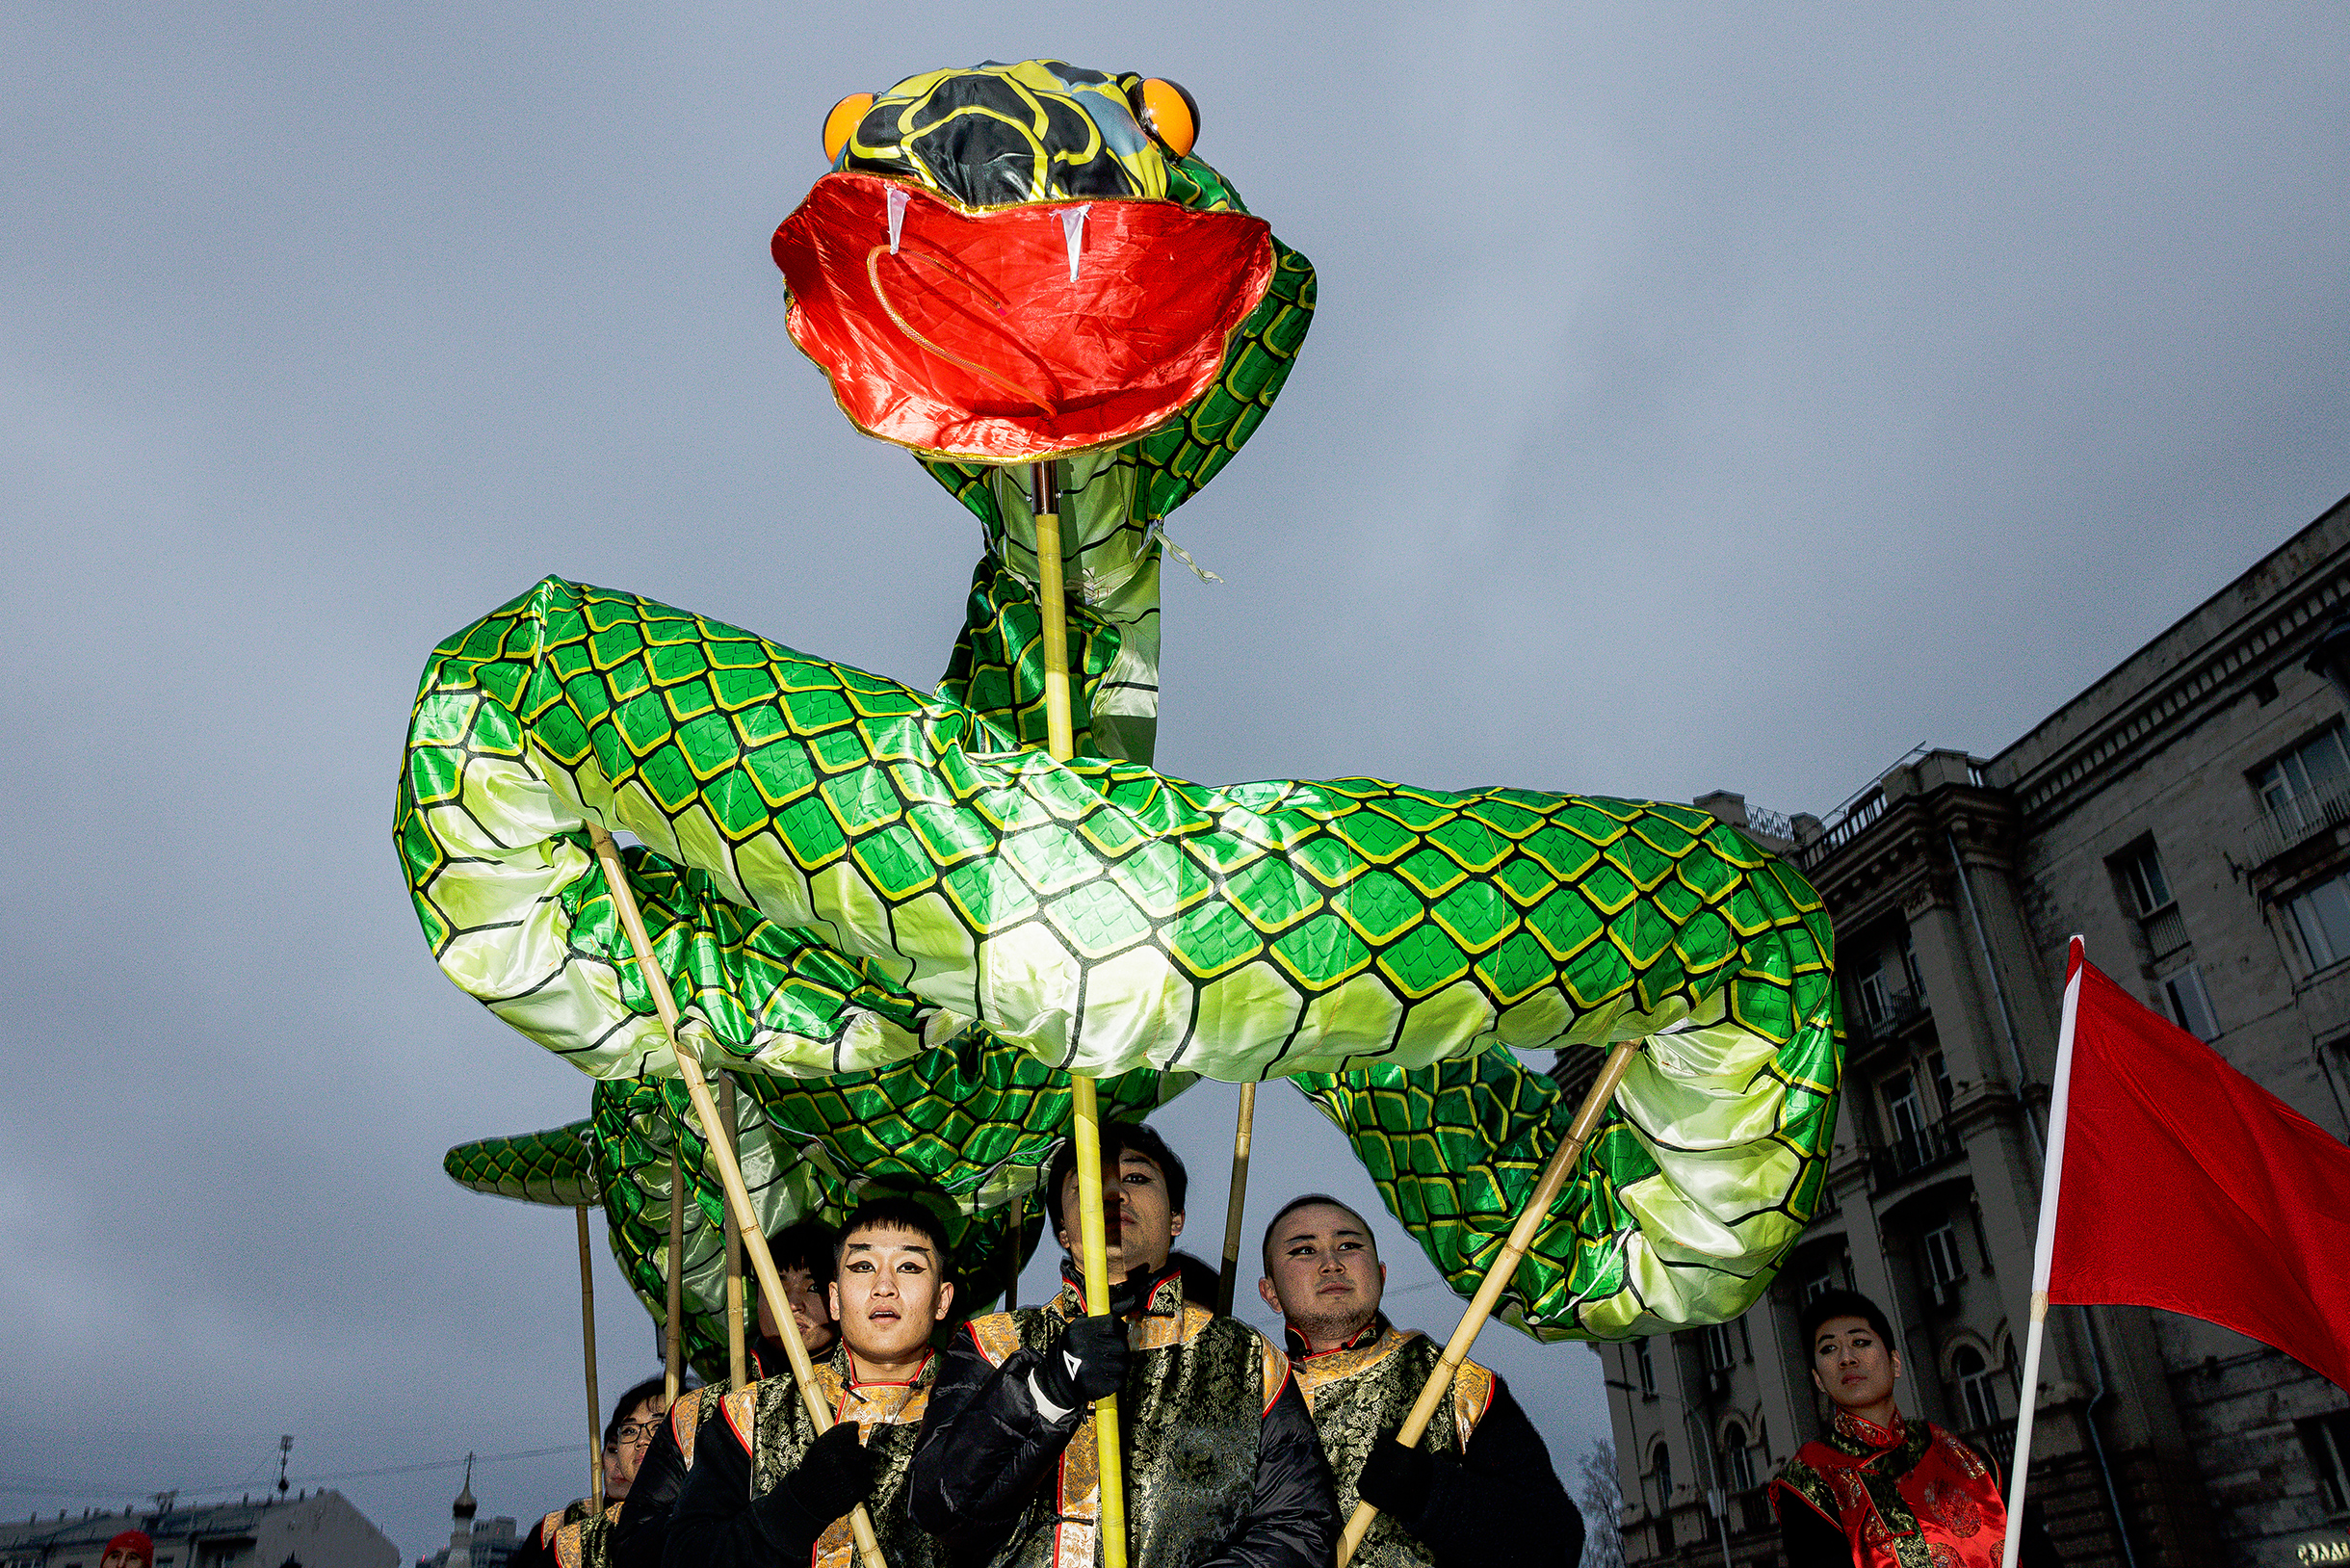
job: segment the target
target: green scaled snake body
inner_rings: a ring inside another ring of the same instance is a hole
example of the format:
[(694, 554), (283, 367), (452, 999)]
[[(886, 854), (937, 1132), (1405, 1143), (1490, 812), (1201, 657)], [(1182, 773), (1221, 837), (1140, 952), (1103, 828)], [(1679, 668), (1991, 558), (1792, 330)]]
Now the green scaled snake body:
[[(1738, 834), (1695, 809), (1505, 790), (1442, 793), (1363, 779), (1203, 788), (1124, 761), (1054, 762), (956, 705), (650, 601), (550, 579), (442, 643), (429, 666), (413, 717), (396, 833), (419, 917), (444, 972), (503, 1018), (600, 1078), (673, 1070), (584, 835), (588, 821), (640, 838), (630, 868), (681, 1006), (721, 1062), (801, 1078), (878, 1069), (979, 1030), (1057, 1068), (1107, 1076), (1148, 1067), (1229, 1079), (1423, 1069), (1501, 1045), (1528, 1050), (1666, 1034), (1686, 1057), (1652, 1050), (1628, 1082), (1627, 1102), (1655, 1101), (1701, 1163), (1794, 1189), (1825, 1136), (1826, 1096), (1781, 1055), (1833, 1049), (1827, 917), (1807, 885)], [(1783, 1208), (1750, 1204), (1686, 1232), (1692, 1257), (1718, 1255), (1741, 1225), (1758, 1233), (1731, 1254), (1776, 1257), (1799, 1221)], [(1580, 1307), (1585, 1331), (1619, 1331), (1643, 1314), (1626, 1282), (1612, 1320)], [(1707, 1184), (1677, 1150), (1649, 1149), (1667, 1187)]]

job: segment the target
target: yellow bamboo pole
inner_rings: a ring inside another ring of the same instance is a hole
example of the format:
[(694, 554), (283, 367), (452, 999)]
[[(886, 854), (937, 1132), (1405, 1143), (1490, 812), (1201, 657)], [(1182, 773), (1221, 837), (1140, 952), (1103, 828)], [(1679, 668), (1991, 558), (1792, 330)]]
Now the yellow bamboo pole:
[[(738, 1230), (748, 1238), (747, 1251), (757, 1281), (770, 1299), (782, 1304), (789, 1299), (757, 1217), (733, 1144), (718, 1133), (723, 1124), (694, 1048), (679, 1030), (679, 1012), (666, 977), (658, 962), (614, 843), (606, 829), (590, 823), (589, 835), (618, 913), (674, 1054), (675, 1060), (713, 1156)], [(816, 1433), (821, 1435), (834, 1424), (831, 1407), (816, 1384), (814, 1369), (795, 1320), (787, 1309), (776, 1313), (782, 1342), (796, 1383)], [(865, 1568), (887, 1568), (866, 1507), (861, 1503), (849, 1515), (859, 1557)]]
[(683, 1251), (684, 1185), (681, 1158), (673, 1153), (670, 1162), (670, 1197), (668, 1221), (666, 1289), (665, 1322), (665, 1408), (675, 1401), (681, 1391), (684, 1331), (682, 1265)]
[(1226, 1225), (1216, 1310), (1219, 1315), (1230, 1316), (1236, 1296), (1246, 1189), (1253, 1133), (1253, 1115), (1257, 1085), (1252, 1080), (1241, 1085), (1236, 1127)]
[[(1059, 464), (1050, 460), (1031, 465), (1031, 499), (1034, 525), (1049, 751), (1063, 761), (1074, 754), (1059, 513)], [(1081, 1253), (1087, 1315), (1102, 1316), (1110, 1312), (1103, 1204), (1098, 1099), (1092, 1076), (1072, 1073), (1073, 1137), (1079, 1185)], [(1101, 1505), (1100, 1529), (1105, 1568), (1127, 1568), (1122, 1453), (1115, 1395), (1095, 1402), (1094, 1413)]]
[[(1419, 1444), (1432, 1417), (1449, 1392), (1454, 1375), (1543, 1223), (1641, 1044), (1637, 1039), (1616, 1044), (1584, 1099), (1567, 1134), (1554, 1153), (1475, 1294), (1394, 1440), (1407, 1449)], [(1345, 1568), (1379, 1510), (1367, 1502), (1359, 1501), (1346, 1526), (1336, 1558), (1338, 1568)]]
[[(738, 1389), (748, 1384), (747, 1340), (744, 1320), (745, 1295), (743, 1269), (744, 1256), (743, 1228), (730, 1205), (722, 1215), (725, 1248), (723, 1296), (726, 1322), (730, 1386)], [(735, 1089), (731, 1075), (721, 1072), (718, 1076), (718, 1102), (723, 1142), (730, 1151), (740, 1146)]]
[(589, 1221), (587, 1206), (575, 1206), (580, 1271), (582, 1320), (586, 1388), (588, 1407), (592, 1510), (599, 1515), (604, 1509), (604, 1475), (602, 1461), (602, 1415), (598, 1386)]

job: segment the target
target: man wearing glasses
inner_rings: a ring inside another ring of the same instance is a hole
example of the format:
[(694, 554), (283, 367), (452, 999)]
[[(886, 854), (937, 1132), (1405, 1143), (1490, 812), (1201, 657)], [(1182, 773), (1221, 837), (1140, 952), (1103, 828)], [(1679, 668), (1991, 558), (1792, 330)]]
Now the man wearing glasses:
[(544, 1517), (509, 1561), (509, 1568), (607, 1568), (611, 1560), (612, 1531), (665, 1415), (665, 1378), (657, 1376), (637, 1384), (619, 1397), (603, 1435), (603, 1463), (606, 1508), (598, 1515), (584, 1498)]

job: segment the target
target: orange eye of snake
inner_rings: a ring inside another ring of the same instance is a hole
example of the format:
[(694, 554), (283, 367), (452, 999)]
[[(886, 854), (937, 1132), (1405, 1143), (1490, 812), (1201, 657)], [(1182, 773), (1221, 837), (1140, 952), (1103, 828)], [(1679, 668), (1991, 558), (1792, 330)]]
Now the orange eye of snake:
[(1151, 77), (1142, 83), (1140, 92), (1140, 119), (1144, 129), (1161, 141), (1179, 157), (1188, 156), (1197, 138), (1201, 120), (1196, 102), (1188, 91), (1174, 81)]
[(871, 92), (856, 92), (841, 98), (826, 115), (822, 129), (822, 145), (827, 164), (836, 163), (857, 125), (875, 101), (875, 95)]

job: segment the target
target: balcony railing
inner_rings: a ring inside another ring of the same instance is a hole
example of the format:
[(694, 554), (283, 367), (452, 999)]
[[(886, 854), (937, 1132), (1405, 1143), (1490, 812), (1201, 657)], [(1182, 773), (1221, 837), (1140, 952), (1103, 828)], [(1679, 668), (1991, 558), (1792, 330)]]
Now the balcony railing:
[(2350, 788), (2339, 788), (2321, 794), (2285, 801), (2263, 811), (2247, 834), (2251, 864), (2256, 870), (2311, 839), (2350, 822)]
[(2188, 935), (2176, 902), (2142, 919), (2142, 930), (2154, 957), (2159, 959), (2185, 947), (2188, 942)]
[(1855, 803), (1818, 838), (1794, 849), (1789, 856), (1801, 870), (1810, 871), (1857, 837), (1884, 813), (1887, 803), (1883, 791), (1878, 789)]
[(1879, 1190), (1965, 1157), (1965, 1146), (1943, 1123), (1935, 1122), (1920, 1127), (1871, 1152), (1871, 1168), (1875, 1186)]
[(1888, 991), (1883, 993), (1884, 1002), (1878, 1017), (1869, 1018), (1866, 1002), (1847, 1020), (1849, 1032), (1870, 1041), (1893, 1038), (1931, 1009), (1922, 995), (1906, 991)]

